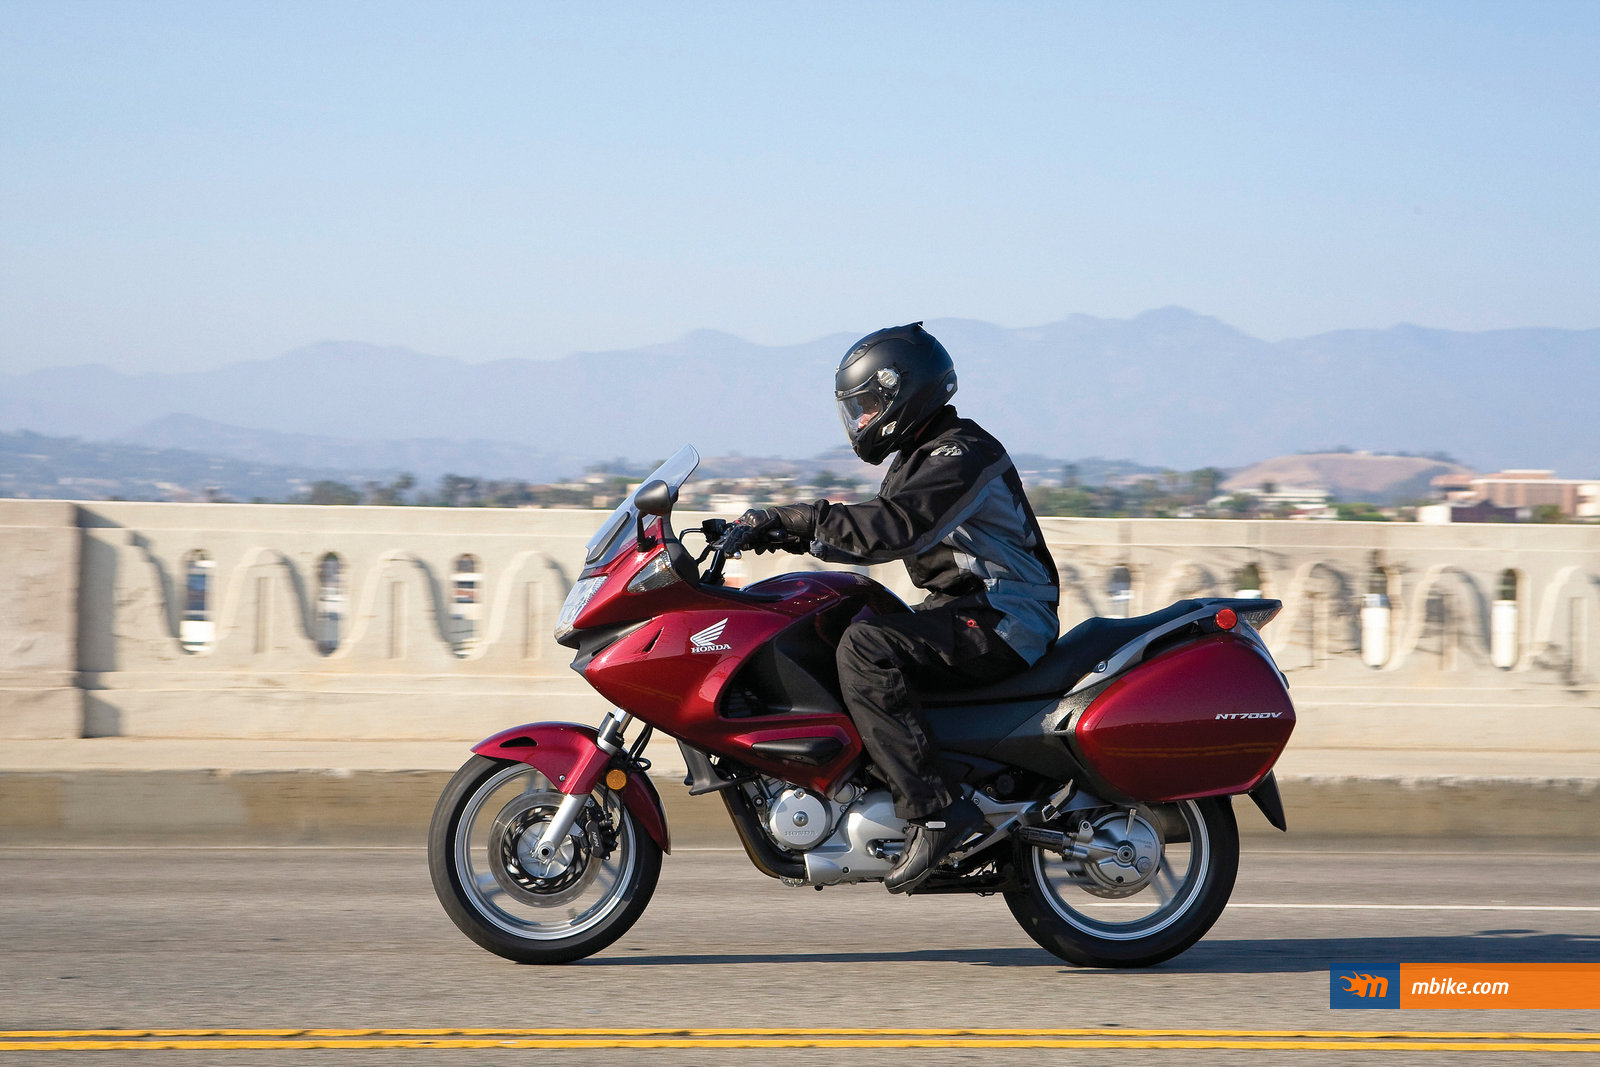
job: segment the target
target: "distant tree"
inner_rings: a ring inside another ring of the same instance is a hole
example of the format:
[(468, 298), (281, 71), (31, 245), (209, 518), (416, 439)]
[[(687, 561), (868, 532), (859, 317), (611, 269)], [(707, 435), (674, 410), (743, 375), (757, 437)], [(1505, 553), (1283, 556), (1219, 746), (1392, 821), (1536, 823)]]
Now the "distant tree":
[(811, 478), (811, 483), (817, 488), (824, 491), (838, 484), (838, 478), (832, 471), (825, 469), (819, 471)]
[(1228, 513), (1235, 517), (1245, 517), (1256, 509), (1256, 499), (1248, 494), (1234, 493), (1222, 505)]
[(1090, 516), (1099, 512), (1095, 496), (1081, 488), (1038, 489), (1030, 494), (1030, 501), (1037, 514), (1049, 516)]
[(458, 507), (473, 506), (481, 497), (481, 483), (479, 479), (447, 473), (441, 477), (437, 497), (439, 504), (449, 507)]
[(1558, 505), (1548, 504), (1535, 506), (1532, 511), (1531, 520), (1536, 523), (1562, 523), (1566, 521), (1566, 517)]
[(1389, 517), (1373, 503), (1362, 501), (1340, 502), (1335, 505), (1336, 516), (1339, 520), (1352, 521), (1389, 521)]
[(1206, 467), (1191, 472), (1190, 480), (1200, 504), (1208, 501), (1217, 495), (1224, 476), (1222, 471), (1214, 467)]
[(525, 482), (516, 480), (490, 482), (486, 490), (484, 502), (490, 506), (510, 508), (538, 502), (538, 496), (534, 488)]
[(415, 477), (408, 473), (402, 473), (387, 485), (368, 481), (366, 488), (367, 502), (374, 505), (388, 506), (403, 505), (405, 501), (405, 493), (415, 487)]
[(346, 484), (331, 480), (317, 480), (294, 502), (317, 505), (355, 505), (362, 503), (362, 495), (360, 491)]

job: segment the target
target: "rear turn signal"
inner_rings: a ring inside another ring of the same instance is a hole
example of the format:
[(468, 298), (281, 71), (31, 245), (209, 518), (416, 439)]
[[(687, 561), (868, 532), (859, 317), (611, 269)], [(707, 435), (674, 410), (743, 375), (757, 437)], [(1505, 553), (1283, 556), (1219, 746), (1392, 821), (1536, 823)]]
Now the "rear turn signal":
[(1214, 620), (1219, 627), (1224, 630), (1230, 630), (1234, 628), (1237, 623), (1238, 619), (1234, 610), (1229, 608), (1225, 608), (1218, 611), (1214, 618)]

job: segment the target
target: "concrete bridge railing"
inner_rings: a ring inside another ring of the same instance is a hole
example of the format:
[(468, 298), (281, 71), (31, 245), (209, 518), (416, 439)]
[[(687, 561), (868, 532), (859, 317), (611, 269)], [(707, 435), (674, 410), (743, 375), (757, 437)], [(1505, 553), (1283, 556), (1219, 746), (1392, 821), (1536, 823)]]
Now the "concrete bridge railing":
[[(583, 511), (0, 501), (0, 737), (359, 738), (471, 739), (532, 718), (597, 718), (604, 705), (567, 666), (570, 656), (550, 635), (600, 513)], [(1283, 521), (1047, 519), (1043, 525), (1062, 574), (1064, 629), (1089, 616), (1139, 614), (1186, 596), (1258, 591), (1287, 605), (1265, 634), (1290, 678), (1301, 720), (1295, 743), (1323, 747), (1600, 750), (1600, 527), (1287, 522)], [(807, 557), (743, 560), (744, 580), (818, 564)], [(906, 597), (914, 593), (896, 564), (875, 575)]]

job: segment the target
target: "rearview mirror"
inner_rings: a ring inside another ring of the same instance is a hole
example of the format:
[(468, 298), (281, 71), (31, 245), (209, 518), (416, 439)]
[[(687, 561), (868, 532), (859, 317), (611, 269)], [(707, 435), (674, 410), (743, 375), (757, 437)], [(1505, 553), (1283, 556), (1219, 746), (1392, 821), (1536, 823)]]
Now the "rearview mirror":
[(677, 490), (670, 488), (666, 482), (658, 479), (647, 483), (640, 487), (634, 498), (634, 505), (640, 513), (645, 515), (660, 516), (668, 515), (678, 496)]

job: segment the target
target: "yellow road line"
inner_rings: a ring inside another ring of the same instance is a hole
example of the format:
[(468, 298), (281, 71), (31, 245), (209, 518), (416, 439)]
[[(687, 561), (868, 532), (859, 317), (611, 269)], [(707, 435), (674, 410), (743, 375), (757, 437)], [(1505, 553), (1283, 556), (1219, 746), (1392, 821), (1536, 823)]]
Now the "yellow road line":
[(1080, 1049), (1343, 1051), (1498, 1052), (1600, 1052), (1600, 1041), (1569, 1043), (1514, 1041), (1232, 1040), (1223, 1039), (957, 1038), (849, 1038), (814, 1037), (750, 1038), (707, 1038), (482, 1039), (478, 1038), (207, 1040), (98, 1041), (0, 1041), (0, 1052), (191, 1051), (353, 1050), (616, 1049), (741, 1049), (766, 1048), (917, 1049), (947, 1048), (978, 1049)]
[(419, 1038), (424, 1037), (587, 1038), (844, 1037), (881, 1038), (892, 1037), (1114, 1038), (1137, 1037), (1286, 1039), (1291, 1038), (1394, 1040), (1398, 1039), (1579, 1041), (1600, 1042), (1600, 1031), (1520, 1031), (1317, 1029), (1069, 1028), (801, 1028), (721, 1027), (637, 1027), (633, 1028), (294, 1028), (214, 1029), (73, 1029), (0, 1031), (0, 1039), (25, 1040), (61, 1039), (218, 1038)]

